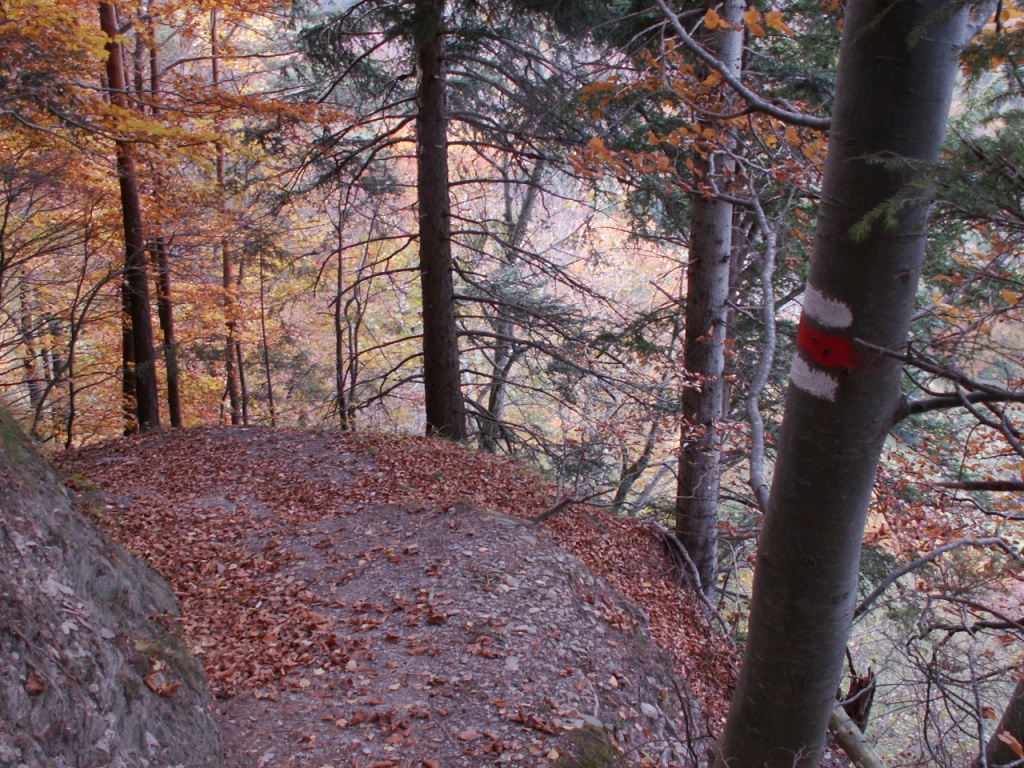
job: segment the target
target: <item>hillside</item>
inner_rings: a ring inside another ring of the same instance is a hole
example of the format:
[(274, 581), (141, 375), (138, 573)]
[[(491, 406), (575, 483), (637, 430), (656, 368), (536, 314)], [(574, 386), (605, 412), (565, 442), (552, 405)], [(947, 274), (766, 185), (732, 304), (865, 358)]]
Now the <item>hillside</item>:
[(711, 633), (690, 598), (676, 587), (656, 537), (645, 525), (591, 508), (571, 507), (538, 526), (525, 522), (550, 506), (555, 492), (516, 464), (434, 440), (255, 429), (206, 429), (158, 432), (90, 447), (59, 457), (83, 508), (90, 509), (107, 533), (166, 577), (182, 606), (181, 626), (190, 649), (203, 660), (218, 703), (229, 767), (537, 764), (583, 765), (570, 759), (581, 751), (602, 763), (620, 754), (627, 764), (679, 764), (706, 749), (724, 708), (735, 664), (733, 650)]
[(142, 767), (212, 768), (220, 764), (218, 735), (200, 668), (183, 648), (177, 628), (175, 600), (163, 579), (98, 534), (89, 520), (73, 511), (55, 470), (42, 459), (4, 411), (0, 410), (0, 601), (0, 766), (43, 768)]

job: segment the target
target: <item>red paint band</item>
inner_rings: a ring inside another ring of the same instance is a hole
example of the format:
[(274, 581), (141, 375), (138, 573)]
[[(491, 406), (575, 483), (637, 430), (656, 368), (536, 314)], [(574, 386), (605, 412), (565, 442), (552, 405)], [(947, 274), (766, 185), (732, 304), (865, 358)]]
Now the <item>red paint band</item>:
[(849, 370), (857, 368), (863, 360), (861, 354), (854, 350), (849, 338), (831, 334), (816, 328), (802, 315), (799, 322), (797, 338), (797, 347), (805, 352), (809, 358), (820, 366), (827, 369), (842, 369)]

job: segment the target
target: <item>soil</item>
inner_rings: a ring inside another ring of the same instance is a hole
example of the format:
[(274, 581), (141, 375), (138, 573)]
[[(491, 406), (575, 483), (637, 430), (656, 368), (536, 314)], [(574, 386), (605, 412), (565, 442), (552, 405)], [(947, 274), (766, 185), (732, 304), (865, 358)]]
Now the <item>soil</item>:
[(435, 441), (258, 429), (172, 430), (98, 445), (58, 457), (80, 501), (114, 538), (167, 577), (181, 605), (180, 627), (191, 650), (202, 659), (214, 690), (228, 768), (361, 768), (511, 765), (692, 765), (702, 760), (722, 717), (736, 660), (734, 651), (708, 629), (698, 606), (674, 584), (669, 561), (649, 527), (591, 508), (572, 506), (539, 526), (527, 521), (553, 502), (553, 490), (515, 464)]

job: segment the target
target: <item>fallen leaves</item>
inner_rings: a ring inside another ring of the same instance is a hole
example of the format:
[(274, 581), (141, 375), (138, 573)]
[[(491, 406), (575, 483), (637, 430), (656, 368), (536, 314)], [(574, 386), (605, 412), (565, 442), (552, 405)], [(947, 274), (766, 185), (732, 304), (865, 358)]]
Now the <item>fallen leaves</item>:
[(24, 685), (25, 691), (31, 695), (40, 694), (46, 690), (46, 685), (40, 675), (33, 670), (28, 673)]
[[(301, 533), (309, 538), (308, 546), (336, 564), (329, 581), (340, 587), (384, 568), (415, 565), (433, 581), (486, 555), (487, 544), (470, 524), (460, 529), (454, 517), (446, 522), (471, 556), (425, 550), (412, 539), (390, 541), (346, 528), (347, 515), (393, 504), (416, 516), (442, 515), (459, 503), (529, 519), (549, 508), (556, 493), (515, 461), (475, 452), (443, 441), (370, 435), (314, 435), (297, 431), (206, 429), (157, 433), (106, 443), (59, 456), (65, 470), (87, 478), (104, 489), (102, 524), (113, 538), (144, 558), (170, 582), (181, 604), (180, 626), (190, 648), (201, 656), (216, 694), (229, 697), (243, 690), (271, 701), (280, 689), (316, 690), (318, 682), (299, 670), (317, 668), (363, 675), (373, 668), (366, 639), (375, 633), (413, 657), (441, 653), (424, 631), (445, 632), (458, 629), (443, 595), (422, 589), (348, 606), (311, 589), (305, 580), (285, 575), (297, 564), (285, 543)], [(543, 524), (550, 536), (643, 609), (648, 632), (669, 653), (713, 716), (723, 713), (732, 676), (733, 651), (710, 636), (697, 605), (666, 576), (670, 568), (656, 536), (636, 520), (620, 518), (600, 509), (572, 505)], [(458, 645), (459, 652), (491, 660), (504, 656), (492, 637), (475, 632)], [(618, 606), (599, 600), (593, 608), (611, 629), (634, 629), (641, 620)], [(557, 727), (535, 713), (522, 713), (521, 724), (537, 733), (554, 734)], [(351, 536), (366, 538), (354, 556), (342, 556), (338, 543)], [(365, 724), (369, 711), (342, 718), (349, 726)], [(483, 594), (504, 587), (488, 581), (479, 586)], [(351, 480), (332, 483), (341, 465)], [(433, 691), (446, 683), (440, 678), (423, 684)]]

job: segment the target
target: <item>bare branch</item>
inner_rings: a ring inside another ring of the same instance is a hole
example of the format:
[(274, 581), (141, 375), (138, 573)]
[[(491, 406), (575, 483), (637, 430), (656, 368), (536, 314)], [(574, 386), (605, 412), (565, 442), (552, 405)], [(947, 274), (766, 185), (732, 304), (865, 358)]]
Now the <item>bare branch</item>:
[(831, 124), (830, 118), (822, 118), (782, 108), (768, 101), (748, 88), (736, 77), (729, 73), (728, 68), (721, 62), (709, 53), (687, 33), (679, 18), (668, 6), (664, 0), (654, 0), (686, 48), (721, 75), (722, 79), (749, 105), (749, 111), (762, 112), (785, 123), (828, 131)]
[(1014, 558), (1021, 559), (1001, 537), (988, 537), (979, 539), (969, 538), (955, 540), (938, 547), (931, 552), (918, 558), (893, 572), (882, 581), (856, 608), (853, 615), (854, 619), (865, 613), (876, 600), (893, 584), (905, 575), (949, 552), (963, 547), (986, 548), (1001, 548)]

